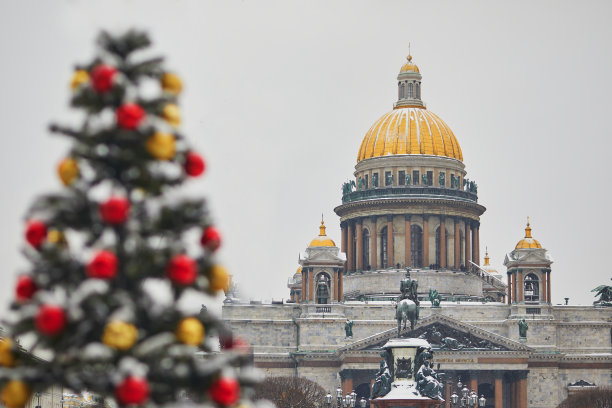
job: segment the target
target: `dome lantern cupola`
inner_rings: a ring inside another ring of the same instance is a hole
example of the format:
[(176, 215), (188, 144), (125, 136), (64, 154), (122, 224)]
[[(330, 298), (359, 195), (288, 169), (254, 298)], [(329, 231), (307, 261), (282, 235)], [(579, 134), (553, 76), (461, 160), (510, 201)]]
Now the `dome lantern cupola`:
[(538, 248), (542, 248), (541, 244), (536, 240), (533, 238), (531, 233), (532, 229), (531, 229), (529, 221), (529, 216), (527, 220), (527, 225), (525, 229), (525, 237), (517, 243), (515, 249)]
[(407, 62), (401, 68), (397, 78), (398, 82), (398, 101), (394, 104), (394, 108), (396, 109), (404, 107), (423, 107), (425, 106), (421, 99), (421, 81), (422, 77), (419, 70), (418, 66), (412, 62), (412, 55), (407, 55)]

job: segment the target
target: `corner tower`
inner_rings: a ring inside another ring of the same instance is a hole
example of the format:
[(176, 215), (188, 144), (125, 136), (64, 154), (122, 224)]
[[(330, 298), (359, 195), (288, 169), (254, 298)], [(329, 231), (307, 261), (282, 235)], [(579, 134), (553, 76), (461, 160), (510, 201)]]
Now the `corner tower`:
[(422, 87), (420, 70), (409, 55), (408, 60), (401, 68), (397, 77), (398, 99), (391, 110), (375, 122), (367, 132), (359, 149), (353, 179), (343, 186), (342, 204), (334, 209), (341, 220), (341, 250), (347, 254), (347, 272), (405, 267), (442, 270), (468, 270), (479, 263), (479, 221), (486, 208), (478, 204), (476, 183), (467, 179), (461, 148), (452, 130), (440, 117), (427, 109), (421, 98)]

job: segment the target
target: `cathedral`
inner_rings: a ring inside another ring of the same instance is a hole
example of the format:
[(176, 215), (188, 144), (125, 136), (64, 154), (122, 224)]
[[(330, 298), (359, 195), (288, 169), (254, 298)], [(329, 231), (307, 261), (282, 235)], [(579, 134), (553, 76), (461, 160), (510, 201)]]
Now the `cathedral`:
[[(397, 99), (391, 110), (373, 123), (358, 148), (353, 180), (343, 185), (341, 202), (334, 210), (340, 219), (341, 235), (340, 246), (327, 236), (323, 219), (317, 234), (299, 258), (299, 269), (287, 280), (291, 300), (278, 304), (245, 303), (229, 296), (223, 306), (223, 320), (253, 348), (255, 365), (271, 376), (300, 376), (315, 381), (332, 394), (340, 387), (343, 395), (353, 392), (368, 401), (374, 376), (379, 366), (381, 347), (390, 339), (400, 336), (425, 339), (433, 346), (436, 371), (444, 373), (444, 405), (448, 408), (459, 381), (486, 398), (486, 408), (553, 408), (574, 392), (592, 387), (612, 385), (612, 307), (552, 305), (553, 280), (570, 278), (554, 275), (553, 260), (543, 245), (535, 239), (528, 219), (523, 235), (505, 257), (506, 277), (491, 267), (486, 251), (481, 265), (480, 216), (487, 210), (478, 200), (478, 184), (469, 179), (458, 140), (443, 119), (427, 109), (422, 99), (422, 74), (410, 55), (397, 76)], [(415, 327), (399, 330), (394, 309), (403, 280), (412, 283), (419, 311)]]

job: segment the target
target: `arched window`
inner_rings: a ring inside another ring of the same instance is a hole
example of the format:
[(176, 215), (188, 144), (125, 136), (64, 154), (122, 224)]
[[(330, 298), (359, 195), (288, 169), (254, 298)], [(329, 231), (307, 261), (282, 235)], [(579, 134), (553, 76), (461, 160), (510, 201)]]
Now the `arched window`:
[[(436, 265), (439, 267), (441, 264), (441, 247), (440, 232), (440, 228), (439, 226), (436, 230), (435, 246), (436, 250)], [(448, 231), (445, 230), (445, 244), (446, 252), (445, 256), (447, 256), (448, 250)], [(447, 263), (448, 259), (445, 259), (445, 265), (449, 264)]]
[(410, 83), (408, 85), (408, 98), (413, 98), (413, 85), (414, 84)]
[(388, 267), (387, 248), (388, 244), (387, 235), (387, 227), (385, 226), (381, 231), (381, 241), (380, 250), (381, 266), (383, 269)]
[(400, 92), (400, 99), (404, 99), (405, 97), (405, 84), (402, 83), (401, 85)]
[(422, 266), (423, 253), (422, 246), (422, 228), (416, 225), (412, 225), (410, 230), (411, 238), (411, 266), (418, 267)]
[(370, 234), (368, 230), (364, 228), (362, 234), (363, 251), (362, 260), (363, 269), (368, 270), (370, 270), (370, 254), (369, 256), (370, 248)]
[(421, 94), (420, 83), (417, 82), (416, 85), (416, 98), (419, 99), (421, 98)]
[(328, 274), (323, 272), (317, 275), (316, 282), (317, 287), (316, 290), (316, 302), (319, 304), (325, 304), (330, 303), (330, 292), (331, 294), (330, 286), (331, 280)]
[(524, 295), (525, 301), (530, 302), (535, 302), (539, 301), (539, 280), (536, 274), (530, 273), (525, 276), (524, 281)]

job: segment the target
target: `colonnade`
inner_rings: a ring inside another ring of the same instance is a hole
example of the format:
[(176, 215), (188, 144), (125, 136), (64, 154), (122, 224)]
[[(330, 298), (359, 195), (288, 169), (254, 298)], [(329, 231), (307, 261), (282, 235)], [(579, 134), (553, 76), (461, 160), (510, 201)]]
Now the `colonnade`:
[[(521, 303), (528, 301), (547, 304), (551, 303), (551, 268), (512, 268), (507, 271), (508, 279), (508, 293), (507, 300), (508, 304), (517, 303)], [(526, 299), (525, 294), (525, 278), (529, 275), (532, 279), (528, 280), (533, 285), (537, 285), (537, 291), (538, 295), (537, 300), (531, 299)], [(538, 280), (533, 280), (534, 276)]]
[[(383, 269), (398, 265), (402, 267), (426, 267), (434, 265), (438, 268), (458, 270), (463, 267), (470, 268), (472, 262), (479, 265), (479, 222), (471, 218), (433, 214), (413, 215), (380, 215), (355, 218), (341, 222), (341, 251), (347, 254), (346, 271)], [(433, 248), (430, 247), (431, 236), (435, 237)]]

